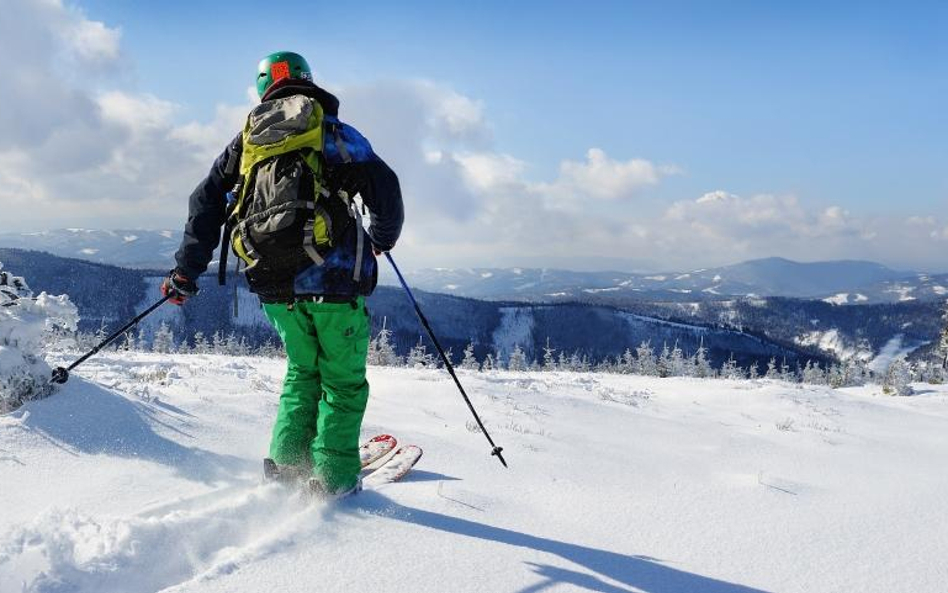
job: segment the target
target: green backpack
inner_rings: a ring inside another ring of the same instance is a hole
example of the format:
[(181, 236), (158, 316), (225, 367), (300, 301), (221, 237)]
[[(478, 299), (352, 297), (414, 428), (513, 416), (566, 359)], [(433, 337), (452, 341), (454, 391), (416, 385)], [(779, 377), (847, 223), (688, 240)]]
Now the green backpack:
[(287, 97), (263, 102), (249, 113), (242, 135), (242, 147), (238, 183), (234, 190), (236, 198), (228, 218), (229, 241), (234, 253), (246, 264), (248, 280), (271, 274), (288, 276), (311, 264), (322, 265), (327, 251), (337, 243), (351, 223), (361, 224), (361, 217), (357, 206), (343, 190), (334, 191), (328, 184), (323, 155), (324, 131), (324, 112), (317, 100), (301, 95)]

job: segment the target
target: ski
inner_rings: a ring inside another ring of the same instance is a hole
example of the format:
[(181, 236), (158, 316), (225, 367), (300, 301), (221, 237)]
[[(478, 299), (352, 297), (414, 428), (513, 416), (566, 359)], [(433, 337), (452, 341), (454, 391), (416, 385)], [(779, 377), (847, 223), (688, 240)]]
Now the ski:
[(401, 447), (374, 471), (363, 478), (363, 487), (372, 488), (400, 480), (410, 471), (422, 456), (423, 452), (421, 448), (416, 445), (409, 445)]
[(397, 440), (393, 436), (386, 434), (381, 434), (373, 437), (361, 445), (359, 450), (361, 466), (363, 469), (377, 461), (395, 449), (397, 445)]
[[(383, 458), (396, 448), (398, 442), (393, 436), (386, 434), (379, 434), (362, 443), (359, 448), (360, 464), (363, 469)], [(303, 467), (278, 466), (272, 459), (264, 458), (264, 478), (268, 481), (277, 481), (289, 483), (303, 480), (310, 475), (309, 471)]]
[[(387, 434), (379, 434), (362, 443), (359, 448), (360, 462), (361, 466), (367, 473), (363, 474), (362, 485), (371, 488), (400, 480), (411, 470), (421, 457), (423, 453), (422, 449), (416, 445), (408, 445), (397, 448), (397, 438)], [(279, 466), (268, 457), (264, 462), (264, 476), (267, 481), (276, 481), (286, 483), (296, 483), (304, 481), (310, 473), (302, 467), (288, 466)], [(378, 464), (373, 469), (373, 464)]]

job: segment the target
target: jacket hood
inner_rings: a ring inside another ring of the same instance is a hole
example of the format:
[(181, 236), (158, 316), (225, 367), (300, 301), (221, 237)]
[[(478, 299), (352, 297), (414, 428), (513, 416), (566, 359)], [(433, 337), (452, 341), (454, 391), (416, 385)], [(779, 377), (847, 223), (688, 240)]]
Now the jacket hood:
[(309, 81), (298, 79), (282, 79), (271, 86), (264, 95), (261, 101), (273, 100), (290, 96), (300, 94), (316, 99), (320, 104), (327, 115), (338, 116), (339, 101), (334, 95), (315, 84)]

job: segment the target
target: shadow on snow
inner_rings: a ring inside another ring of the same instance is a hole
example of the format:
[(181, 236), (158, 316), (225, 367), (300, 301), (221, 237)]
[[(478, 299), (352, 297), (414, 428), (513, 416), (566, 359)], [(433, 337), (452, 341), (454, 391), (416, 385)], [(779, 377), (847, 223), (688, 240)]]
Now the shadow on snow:
[(353, 501), (357, 507), (390, 519), (394, 519), (449, 533), (487, 540), (555, 555), (594, 572), (597, 576), (544, 564), (525, 563), (544, 580), (517, 593), (535, 593), (556, 585), (570, 584), (579, 588), (606, 593), (632, 593), (627, 589), (611, 584), (597, 577), (603, 577), (647, 593), (767, 593), (762, 590), (738, 584), (711, 578), (666, 566), (656, 559), (639, 555), (632, 556), (532, 535), (398, 504), (379, 493), (368, 490)]
[(256, 469), (255, 465), (239, 457), (219, 454), (195, 447), (186, 447), (155, 432), (154, 425), (160, 425), (187, 438), (192, 438), (185, 430), (194, 417), (174, 407), (160, 402), (137, 402), (95, 384), (76, 378), (49, 398), (29, 403), (12, 414), (21, 418), (21, 426), (44, 438), (55, 446), (73, 455), (86, 454), (103, 454), (117, 457), (150, 461), (170, 467), (187, 479), (207, 483), (219, 481), (232, 481), (235, 476)]

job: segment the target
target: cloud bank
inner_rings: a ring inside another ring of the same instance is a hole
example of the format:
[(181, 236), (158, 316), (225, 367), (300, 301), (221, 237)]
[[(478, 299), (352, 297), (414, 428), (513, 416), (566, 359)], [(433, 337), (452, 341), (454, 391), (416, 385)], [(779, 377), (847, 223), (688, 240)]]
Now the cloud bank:
[[(341, 116), (361, 129), (400, 176), (406, 201), (407, 224), (398, 255), (411, 266), (492, 265), (554, 265), (608, 268), (624, 261), (649, 262), (656, 268), (696, 267), (772, 255), (808, 260), (847, 257), (891, 262), (937, 262), (933, 253), (948, 241), (948, 225), (927, 213), (906, 213), (904, 219), (863, 217), (831, 204), (812, 204), (790, 193), (766, 192), (738, 196), (723, 189), (669, 200), (663, 186), (688, 171), (678, 164), (655, 162), (641, 155), (617, 155), (595, 146), (564, 154), (552, 178), (536, 178), (528, 155), (510, 155), (496, 147), (487, 104), (430, 80), (384, 80), (339, 87), (322, 80), (342, 101)], [(70, 226), (182, 228), (189, 194), (229, 139), (238, 131), (254, 97), (237, 97), (232, 105), (218, 105), (213, 121), (179, 121), (180, 106), (159, 96), (125, 90), (123, 82), (134, 65), (123, 52), (121, 29), (95, 20), (57, 0), (6, 0), (0, 27), (0, 53), (19, 56), (0, 80), (0, 195), (6, 232)]]

